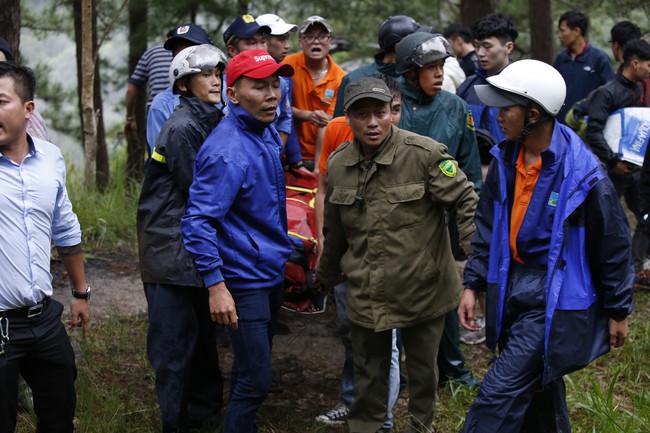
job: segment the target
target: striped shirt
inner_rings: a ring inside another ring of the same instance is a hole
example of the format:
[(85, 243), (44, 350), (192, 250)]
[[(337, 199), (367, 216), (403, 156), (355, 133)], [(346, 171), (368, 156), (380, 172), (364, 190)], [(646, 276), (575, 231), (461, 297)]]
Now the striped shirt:
[(139, 86), (148, 81), (149, 87), (149, 96), (147, 106), (149, 106), (156, 95), (160, 92), (169, 87), (169, 69), (172, 59), (172, 52), (166, 49), (161, 45), (157, 45), (145, 51), (139, 60), (134, 71), (129, 80), (129, 83)]

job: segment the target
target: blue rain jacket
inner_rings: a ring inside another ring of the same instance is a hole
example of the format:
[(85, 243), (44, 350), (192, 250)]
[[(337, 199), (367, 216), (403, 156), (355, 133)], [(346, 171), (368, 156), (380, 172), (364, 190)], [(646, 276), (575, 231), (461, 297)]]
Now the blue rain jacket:
[[(551, 144), (542, 154), (542, 170), (517, 239), (518, 251), (524, 262), (533, 265), (547, 264), (544, 378), (542, 382), (547, 383), (573, 371), (583, 368), (597, 357), (609, 351), (609, 319), (623, 320), (633, 309), (632, 292), (634, 274), (630, 254), (630, 235), (627, 220), (613, 186), (595, 157), (573, 131), (556, 121)], [(495, 158), (490, 167), (475, 218), (477, 229), (471, 242), (475, 253), (468, 261), (465, 272), (465, 286), (480, 291), (487, 291), (487, 345), (495, 352), (501, 331), (501, 322), (511, 260), (509, 239), (510, 217), (517, 159), (522, 143), (505, 141), (498, 147), (494, 147), (491, 152)]]
[(229, 288), (242, 289), (256, 289), (274, 286), (282, 282), (285, 263), (292, 250), (287, 232), (286, 193), (283, 169), (280, 159), (282, 147), (279, 135), (273, 126), (258, 121), (238, 105), (230, 105), (230, 114), (224, 118), (208, 137), (196, 157), (194, 177), (190, 190), (187, 212), (181, 223), (185, 247), (193, 258), (197, 268), (207, 287), (224, 281)]

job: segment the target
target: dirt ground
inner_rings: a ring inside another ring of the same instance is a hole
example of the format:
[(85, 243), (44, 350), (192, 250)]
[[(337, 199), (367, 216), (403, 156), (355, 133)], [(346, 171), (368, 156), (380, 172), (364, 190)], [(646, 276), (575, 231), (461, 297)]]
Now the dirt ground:
[[(125, 254), (107, 254), (100, 256), (87, 256), (85, 265), (87, 281), (92, 290), (90, 305), (91, 309), (91, 320), (98, 320), (105, 319), (112, 315), (133, 315), (146, 313), (146, 302), (139, 271), (138, 258)], [(61, 262), (57, 260), (52, 260), (51, 265), (53, 280), (53, 298), (59, 300), (68, 310), (71, 297), (69, 281), (65, 273)]]
[[(311, 419), (338, 403), (340, 376), (343, 360), (343, 347), (337, 335), (338, 320), (335, 312), (333, 298), (329, 297), (326, 311), (320, 314), (299, 314), (282, 309), (279, 321), (287, 326), (289, 332), (276, 335), (273, 350), (275, 374), (279, 377), (283, 392), (272, 393), (265, 404), (270, 411), (295, 412), (297, 417)], [(93, 289), (91, 301), (91, 320), (104, 320), (113, 315), (146, 315), (146, 305), (136, 257), (125, 255), (105, 255), (101, 257), (90, 256), (86, 261), (86, 273), (88, 282)], [(52, 268), (54, 292), (53, 297), (68, 307), (70, 300), (69, 284), (61, 263), (53, 259)], [(482, 345), (466, 350), (468, 366), (483, 364), (479, 359), (487, 357), (487, 349)], [(221, 347), (220, 352), (221, 371), (227, 372), (233, 359), (228, 348)], [(396, 416), (406, 413), (407, 400), (401, 395), (393, 410)], [(327, 428), (328, 432), (345, 432), (345, 427)], [(477, 372), (482, 378), (482, 371)]]

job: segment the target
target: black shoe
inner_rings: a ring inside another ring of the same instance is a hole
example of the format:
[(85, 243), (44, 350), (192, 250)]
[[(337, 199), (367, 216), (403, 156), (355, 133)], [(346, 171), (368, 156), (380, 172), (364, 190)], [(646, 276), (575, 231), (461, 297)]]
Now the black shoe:
[(190, 421), (190, 433), (204, 433), (212, 432), (220, 430), (222, 424), (222, 420), (221, 416), (214, 415), (207, 418), (201, 421)]

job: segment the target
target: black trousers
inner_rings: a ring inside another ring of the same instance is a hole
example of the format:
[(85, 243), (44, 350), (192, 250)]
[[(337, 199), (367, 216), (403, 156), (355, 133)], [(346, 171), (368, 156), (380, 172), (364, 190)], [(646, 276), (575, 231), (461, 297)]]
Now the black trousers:
[(24, 317), (8, 319), (9, 342), (5, 347), (6, 353), (0, 356), (0, 433), (10, 433), (15, 431), (18, 400), (18, 378), (20, 373), (33, 392), (34, 409), (38, 419), (37, 433), (63, 433), (74, 432), (73, 422), (76, 404), (76, 394), (74, 384), (77, 375), (74, 353), (64, 326), (61, 321), (63, 307), (59, 302), (52, 300), (49, 306), (38, 316), (31, 318)]
[[(562, 377), (543, 385), (544, 362), (546, 295), (546, 268), (512, 264), (510, 270), (510, 276), (504, 302), (501, 332), (499, 340), (499, 357), (485, 376), (477, 396), (467, 415), (462, 433), (571, 433), (571, 427), (567, 408), (565, 387)], [(498, 301), (495, 299), (488, 299), (488, 303)]]
[(619, 198), (624, 198), (628, 207), (635, 217), (636, 221), (636, 227), (633, 234), (632, 241), (632, 259), (635, 271), (637, 273), (644, 270), (645, 257), (650, 243), (649, 236), (647, 232), (646, 225), (640, 210), (640, 174), (641, 170), (637, 170), (628, 175), (622, 176), (618, 176), (611, 169), (608, 174), (614, 186)]
[(148, 305), (149, 327), (147, 337), (147, 355), (156, 376), (156, 391), (161, 413), (163, 432), (188, 432), (191, 427), (209, 426), (216, 424), (223, 402), (223, 378), (220, 371), (215, 334), (215, 324), (211, 321), (208, 302), (208, 291), (204, 288), (148, 283), (144, 283), (145, 293)]

